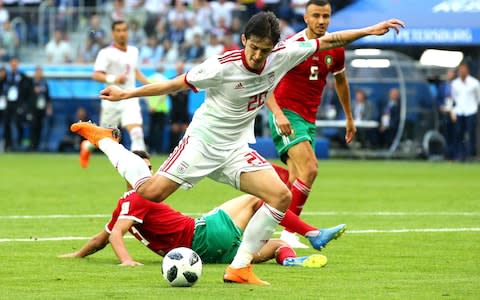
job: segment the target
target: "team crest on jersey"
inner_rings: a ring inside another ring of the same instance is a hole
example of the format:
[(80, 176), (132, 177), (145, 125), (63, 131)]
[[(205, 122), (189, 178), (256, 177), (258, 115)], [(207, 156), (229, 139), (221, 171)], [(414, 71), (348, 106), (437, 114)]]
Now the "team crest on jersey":
[(181, 174), (184, 173), (189, 166), (189, 164), (183, 161), (178, 165), (177, 170), (177, 172)]
[(331, 55), (327, 55), (326, 57), (325, 55), (325, 60), (324, 60), (326, 65), (329, 66), (333, 63), (333, 59)]

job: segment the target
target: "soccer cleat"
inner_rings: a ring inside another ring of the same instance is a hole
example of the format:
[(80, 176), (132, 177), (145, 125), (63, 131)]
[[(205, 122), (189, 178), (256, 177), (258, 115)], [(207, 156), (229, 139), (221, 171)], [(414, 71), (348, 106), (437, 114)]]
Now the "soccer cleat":
[(296, 266), (312, 268), (320, 268), (326, 265), (327, 263), (327, 257), (323, 255), (319, 254), (314, 254), (312, 255), (299, 257), (287, 258), (283, 261), (283, 266)]
[(246, 267), (237, 269), (230, 266), (229, 265), (225, 271), (223, 279), (225, 283), (235, 283), (246, 284), (265, 285), (269, 285), (271, 284), (260, 279), (254, 274), (253, 270), (253, 266), (251, 264)]
[(337, 239), (342, 236), (346, 229), (346, 225), (345, 224), (341, 224), (334, 227), (323, 229), (319, 229), (319, 231), (318, 235), (314, 236), (307, 236), (307, 238), (310, 242), (313, 248), (320, 250), (326, 246), (332, 239)]
[(80, 135), (89, 141), (97, 147), (98, 147), (98, 143), (101, 139), (105, 138), (109, 138), (119, 143), (120, 137), (120, 130), (117, 128), (106, 128), (100, 127), (95, 124), (91, 122), (83, 122), (79, 121), (79, 122), (72, 124), (70, 128), (71, 131)]
[(83, 140), (80, 145), (80, 166), (83, 168), (87, 168), (88, 166), (90, 155), (91, 153), (89, 149), (88, 150), (89, 143), (90, 145), (89, 141), (85, 140)]
[(280, 239), (285, 242), (292, 248), (302, 249), (306, 249), (309, 248), (308, 245), (304, 244), (305, 243), (300, 242), (299, 237), (294, 233), (290, 232), (286, 230), (284, 230), (281, 232)]

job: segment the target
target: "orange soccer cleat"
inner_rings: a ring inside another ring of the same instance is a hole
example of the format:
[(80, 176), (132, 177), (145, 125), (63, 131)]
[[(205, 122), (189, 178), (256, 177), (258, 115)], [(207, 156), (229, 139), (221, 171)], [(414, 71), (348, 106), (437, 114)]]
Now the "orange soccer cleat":
[(101, 139), (105, 138), (109, 138), (119, 143), (120, 137), (120, 130), (117, 128), (106, 128), (100, 127), (91, 122), (78, 122), (71, 125), (70, 129), (71, 131), (80, 135), (89, 141), (97, 147), (98, 147), (98, 143)]
[(88, 166), (90, 155), (91, 153), (89, 148), (90, 142), (86, 140), (83, 140), (80, 145), (80, 166), (83, 168), (87, 168)]
[(237, 283), (246, 284), (267, 285), (271, 284), (260, 279), (254, 274), (253, 270), (253, 266), (251, 264), (246, 267), (237, 269), (230, 266), (227, 267), (224, 274), (224, 283)]

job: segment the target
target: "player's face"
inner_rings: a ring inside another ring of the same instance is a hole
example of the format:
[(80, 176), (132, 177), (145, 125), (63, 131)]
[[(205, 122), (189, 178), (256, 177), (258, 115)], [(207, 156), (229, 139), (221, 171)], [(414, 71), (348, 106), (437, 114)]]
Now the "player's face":
[(326, 32), (330, 23), (331, 11), (331, 6), (329, 5), (320, 6), (312, 4), (306, 8), (304, 19), (307, 26), (307, 34), (309, 38), (317, 38), (323, 36)]
[(265, 63), (268, 56), (272, 51), (274, 45), (270, 39), (262, 39), (252, 36), (247, 40), (243, 34), (242, 37), (242, 42), (245, 48), (245, 53), (246, 61), (249, 67), (254, 70), (261, 69)]
[(128, 37), (128, 25), (125, 23), (120, 23), (115, 26), (112, 32), (112, 34), (113, 40), (115, 44), (121, 47), (125, 47), (127, 45)]

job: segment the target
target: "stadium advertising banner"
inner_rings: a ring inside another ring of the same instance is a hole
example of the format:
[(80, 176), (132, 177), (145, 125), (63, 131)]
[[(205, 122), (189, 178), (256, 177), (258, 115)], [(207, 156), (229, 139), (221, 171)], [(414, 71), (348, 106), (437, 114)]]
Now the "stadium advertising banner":
[(361, 39), (353, 44), (360, 45), (390, 45), (394, 44), (401, 45), (480, 45), (480, 0), (381, 0), (359, 0), (333, 15), (331, 20), (330, 31), (334, 31), (366, 26), (372, 23), (389, 18), (398, 18), (403, 20), (407, 27), (397, 35), (393, 31), (381, 37), (372, 36)]

